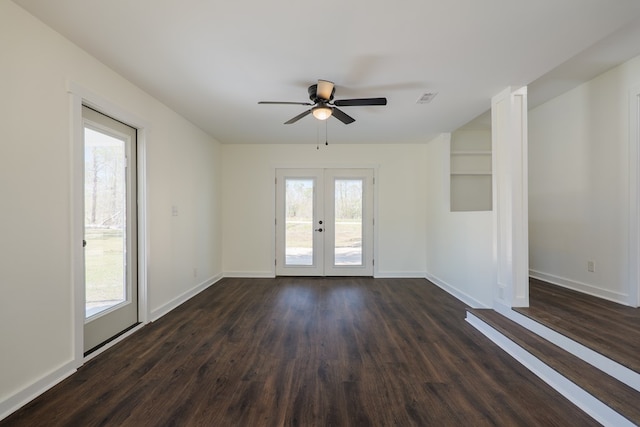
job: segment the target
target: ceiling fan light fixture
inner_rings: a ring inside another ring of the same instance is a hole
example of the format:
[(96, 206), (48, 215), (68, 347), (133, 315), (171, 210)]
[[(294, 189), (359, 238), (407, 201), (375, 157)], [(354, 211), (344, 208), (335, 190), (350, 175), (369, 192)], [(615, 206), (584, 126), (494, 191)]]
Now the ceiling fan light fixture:
[(332, 114), (332, 108), (329, 107), (325, 105), (321, 105), (312, 108), (312, 113), (315, 118), (319, 120), (325, 120), (329, 118)]

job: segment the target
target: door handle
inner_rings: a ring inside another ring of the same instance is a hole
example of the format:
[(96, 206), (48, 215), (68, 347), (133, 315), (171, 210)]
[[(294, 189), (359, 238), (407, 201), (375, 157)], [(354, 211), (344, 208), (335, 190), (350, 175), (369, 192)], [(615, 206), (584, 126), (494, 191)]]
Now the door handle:
[(82, 243), (83, 241), (83, 248), (87, 246), (87, 244), (86, 240), (83, 239)]
[(319, 229), (315, 229), (314, 231), (322, 232), (324, 230), (321, 228), (317, 228)]

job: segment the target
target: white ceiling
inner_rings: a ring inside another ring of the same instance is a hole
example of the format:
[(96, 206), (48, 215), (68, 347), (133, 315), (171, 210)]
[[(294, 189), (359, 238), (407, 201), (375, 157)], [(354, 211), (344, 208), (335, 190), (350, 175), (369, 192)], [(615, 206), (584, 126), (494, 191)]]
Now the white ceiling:
[[(258, 100), (308, 102), (307, 87), (322, 78), (336, 83), (336, 99), (387, 96), (387, 107), (342, 107), (357, 120), (348, 126), (332, 118), (327, 122), (330, 143), (424, 143), (437, 133), (454, 130), (489, 109), (491, 97), (509, 85), (530, 85), (530, 101), (538, 103), (640, 53), (640, 2), (636, 0), (407, 0), (326, 0), (313, 3), (307, 0), (237, 1), (207, 0), (13, 0), (97, 58), (199, 126), (222, 143), (315, 143), (319, 133), (324, 136), (325, 125), (309, 116), (290, 126), (283, 123), (307, 107), (291, 105), (257, 105)], [(415, 104), (424, 92), (438, 92), (431, 104)]]

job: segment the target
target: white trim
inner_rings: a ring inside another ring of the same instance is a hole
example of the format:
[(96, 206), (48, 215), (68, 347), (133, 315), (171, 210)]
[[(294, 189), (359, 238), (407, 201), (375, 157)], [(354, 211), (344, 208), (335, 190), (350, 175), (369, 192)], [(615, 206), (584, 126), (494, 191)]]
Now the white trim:
[(223, 275), (219, 274), (210, 278), (189, 290), (184, 292), (170, 301), (156, 309), (151, 311), (150, 318), (152, 322), (157, 320), (182, 304), (208, 288), (222, 279)]
[(148, 121), (124, 109), (116, 104), (73, 81), (67, 81), (67, 92), (80, 98), (82, 104), (100, 111), (100, 112), (137, 129), (139, 131), (149, 132), (150, 126)]
[(613, 426), (617, 427), (628, 426), (635, 426), (630, 421), (572, 382), (512, 341), (471, 313), (467, 312), (466, 321), (537, 376), (594, 419), (605, 426)]
[(380, 270), (374, 274), (373, 278), (425, 278), (427, 272), (421, 271), (396, 271)]
[(238, 278), (275, 278), (276, 276), (274, 271), (226, 271), (223, 273), (223, 277)]
[(77, 178), (83, 174), (83, 139), (82, 130), (83, 126), (82, 109), (83, 104), (93, 108), (136, 129), (138, 151), (137, 155), (138, 228), (138, 321), (145, 325), (149, 318), (148, 301), (147, 264), (149, 245), (147, 229), (146, 195), (147, 185), (146, 155), (147, 136), (150, 131), (150, 124), (145, 120), (127, 111), (103, 97), (72, 81), (67, 81), (67, 91), (71, 96), (70, 104), (71, 166), (71, 247), (72, 258), (71, 262), (73, 289), (73, 319), (72, 329), (74, 336), (72, 349), (76, 369), (84, 363), (84, 334), (85, 300), (83, 259), (84, 253), (81, 242), (84, 234), (83, 195), (82, 180)]
[(372, 228), (373, 236), (373, 253), (373, 278), (377, 277), (380, 273), (379, 251), (378, 252), (379, 244), (378, 219), (379, 205), (379, 190), (378, 192), (379, 184), (379, 164), (371, 167), (373, 171), (373, 183), (372, 187), (373, 197), (373, 230)]
[(148, 201), (148, 184), (149, 186), (147, 163), (147, 137), (150, 131), (150, 126), (147, 125), (142, 128), (138, 128), (137, 143), (137, 189), (136, 187), (138, 202), (137, 210), (138, 220), (137, 228), (138, 236), (138, 267), (137, 271), (138, 275), (138, 321), (144, 324), (148, 323), (150, 318), (149, 307), (148, 272), (148, 265), (150, 245), (148, 230), (148, 215), (147, 211)]
[(74, 359), (35, 381), (28, 386), (19, 391), (0, 403), (0, 420), (4, 419), (31, 401), (57, 384), (61, 382), (76, 372), (76, 363)]
[(72, 352), (76, 369), (82, 365), (83, 361), (85, 302), (84, 269), (84, 249), (81, 243), (84, 238), (84, 190), (82, 180), (78, 178), (82, 175), (84, 153), (82, 141), (83, 137), (82, 132), (82, 98), (75, 94), (71, 93), (70, 101), (71, 111), (69, 126), (71, 135), (70, 148), (71, 159), (70, 182), (70, 212), (72, 292), (72, 301), (73, 313), (71, 317), (72, 321)]
[(445, 281), (431, 274), (427, 273), (424, 277), (428, 280), (454, 297), (466, 304), (472, 308), (489, 308), (484, 304), (471, 296), (459, 290)]
[[(277, 257), (277, 225), (276, 223), (278, 214), (277, 211), (277, 168), (274, 168), (273, 171), (272, 183), (274, 184), (271, 188), (271, 196), (270, 201), (271, 205), (270, 207), (273, 214), (273, 218), (274, 222), (272, 223), (273, 227), (271, 227), (271, 234), (270, 236), (272, 244), (270, 248), (271, 254), (269, 259), (273, 261), (271, 264), (271, 270), (268, 277), (276, 277), (276, 266), (275, 261)], [(244, 276), (227, 275), (227, 273), (223, 273), (225, 277), (242, 277)], [(234, 274), (238, 272), (229, 272), (229, 274)]]
[(448, 213), (451, 213), (451, 149), (452, 133), (442, 133), (441, 136), (443, 141), (444, 149), (441, 153), (442, 182), (444, 186), (443, 192), (444, 198), (444, 203), (443, 205)]
[(496, 311), (504, 316), (577, 357), (581, 359), (623, 383), (640, 392), (640, 374), (567, 337), (555, 331), (528, 317), (506, 307), (499, 307)]
[[(273, 272), (269, 271), (225, 271), (222, 277), (239, 278), (275, 278), (276, 276)], [(374, 278), (425, 278), (426, 274), (424, 271), (417, 271), (413, 272), (409, 271), (381, 271), (378, 273), (374, 273)]]
[(553, 275), (534, 270), (530, 270), (529, 273), (530, 277), (559, 286), (610, 301), (628, 306), (629, 299), (628, 295), (614, 292), (609, 290), (600, 288), (592, 285)]
[(628, 267), (629, 271), (628, 284), (628, 296), (626, 304), (633, 307), (640, 307), (640, 194), (640, 85), (632, 88), (629, 93), (629, 124), (630, 122), (628, 151), (629, 163), (629, 214), (628, 233), (629, 237), (628, 258)]

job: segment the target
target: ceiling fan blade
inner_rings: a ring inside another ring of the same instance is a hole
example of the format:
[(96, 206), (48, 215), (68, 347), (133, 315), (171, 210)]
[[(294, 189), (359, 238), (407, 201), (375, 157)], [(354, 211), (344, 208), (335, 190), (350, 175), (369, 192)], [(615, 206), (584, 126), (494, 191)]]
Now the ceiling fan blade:
[(296, 116), (284, 123), (285, 124), (292, 124), (296, 122), (302, 118), (310, 114), (311, 113), (311, 109), (308, 110)]
[(339, 120), (345, 124), (349, 124), (354, 122), (356, 120), (350, 116), (339, 109), (333, 106), (333, 110), (332, 115)]
[(327, 101), (331, 100), (333, 95), (334, 87), (334, 83), (329, 81), (323, 80), (318, 80), (317, 88), (316, 93), (317, 97)]
[(340, 106), (366, 106), (383, 105), (387, 105), (387, 99), (383, 97), (381, 98), (372, 98), (354, 99), (350, 99), (336, 100), (333, 105)]
[(305, 105), (309, 106), (314, 105), (314, 104), (306, 102), (287, 102), (267, 101), (261, 101), (257, 103), (260, 104), (273, 104), (292, 105)]

